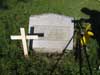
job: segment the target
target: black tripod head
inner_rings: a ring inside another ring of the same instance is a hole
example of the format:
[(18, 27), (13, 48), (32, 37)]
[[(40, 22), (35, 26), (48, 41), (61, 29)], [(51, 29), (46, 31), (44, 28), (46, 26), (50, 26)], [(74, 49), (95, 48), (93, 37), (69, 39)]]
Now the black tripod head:
[(78, 20), (72, 20), (73, 24), (74, 22), (75, 28), (80, 28), (80, 25), (82, 28), (85, 22), (86, 24), (86, 19), (82, 18)]

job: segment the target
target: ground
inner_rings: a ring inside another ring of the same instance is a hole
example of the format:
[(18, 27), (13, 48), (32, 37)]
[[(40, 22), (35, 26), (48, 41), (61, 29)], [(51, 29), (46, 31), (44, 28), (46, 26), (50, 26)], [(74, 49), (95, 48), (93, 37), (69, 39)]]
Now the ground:
[[(21, 42), (17, 41), (11, 41), (10, 39), (10, 35), (20, 34), (19, 30), (21, 26), (22, 27), (25, 27), (26, 32), (28, 32), (28, 24), (30, 15), (32, 15), (44, 13), (55, 13), (62, 14), (66, 16), (70, 16), (76, 18), (74, 19), (79, 19), (82, 17), (88, 18), (89, 16), (86, 15), (80, 11), (82, 8), (87, 7), (87, 8), (95, 10), (100, 11), (100, 1), (98, 0), (1, 0), (0, 3), (0, 69), (1, 67), (0, 71), (1, 75), (30, 75), (28, 74), (37, 75), (47, 75), (51, 72), (48, 70), (52, 69), (52, 67), (55, 61), (56, 57), (52, 56), (47, 57), (46, 55), (38, 54), (33, 54), (30, 50), (30, 58), (31, 59), (27, 60), (24, 58), (22, 49)], [(73, 51), (72, 53), (68, 53), (65, 57), (61, 62), (55, 71), (53, 75), (79, 75), (79, 71), (77, 62), (74, 61), (74, 56), (72, 55)], [(96, 48), (96, 44), (95, 40), (92, 40), (91, 45), (90, 43), (89, 48), (92, 47), (90, 52), (89, 54), (91, 58), (90, 59), (93, 70), (94, 75), (97, 73), (95, 69), (96, 63), (95, 64), (96, 56), (95, 52)], [(84, 63), (83, 71), (84, 75), (89, 75), (87, 66)], [(100, 74), (98, 70), (98, 75)]]

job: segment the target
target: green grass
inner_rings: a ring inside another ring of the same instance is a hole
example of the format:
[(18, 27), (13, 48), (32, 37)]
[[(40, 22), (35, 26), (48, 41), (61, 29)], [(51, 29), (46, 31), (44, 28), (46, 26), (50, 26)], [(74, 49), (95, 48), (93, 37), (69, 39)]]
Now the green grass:
[[(15, 74), (22, 75), (30, 75), (28, 74), (37, 75), (48, 75), (49, 71), (50, 67), (51, 68), (55, 61), (54, 58), (49, 58), (44, 55), (39, 54), (35, 54), (31, 53), (30, 55), (30, 59), (28, 62), (25, 58), (24, 60), (23, 52), (22, 48), (21, 43), (20, 41), (11, 41), (10, 39), (10, 35), (20, 34), (19, 31), (20, 27), (25, 27), (26, 32), (27, 34), (28, 30), (29, 17), (32, 15), (46, 13), (53, 13), (62, 14), (67, 16), (71, 16), (75, 18), (75, 19), (79, 19), (82, 17), (88, 17), (88, 16), (84, 14), (79, 10), (82, 9), (84, 7), (88, 7), (88, 8), (100, 11), (100, 1), (98, 0), (23, 0), (19, 2), (16, 1), (18, 0), (4, 0), (6, 5), (8, 6), (8, 9), (0, 9), (0, 71), (1, 75), (17, 75)], [(78, 65), (74, 60), (74, 59), (73, 55), (69, 53), (62, 61), (57, 69), (54, 74), (55, 75), (79, 75), (78, 69)], [(93, 59), (95, 60), (95, 52), (96, 48), (95, 45), (95, 41), (92, 41), (91, 45), (89, 45), (89, 47), (92, 51), (89, 52), (93, 54), (90, 59), (91, 61), (91, 65), (92, 63), (94, 68), (96, 66), (95, 61), (93, 61)], [(84, 68), (84, 74), (86, 75), (90, 75), (85, 73), (87, 73), (87, 69), (85, 65)], [(94, 73), (96, 72), (95, 70)], [(91, 55), (90, 53), (89, 55)], [(26, 2), (23, 2), (24, 1)]]

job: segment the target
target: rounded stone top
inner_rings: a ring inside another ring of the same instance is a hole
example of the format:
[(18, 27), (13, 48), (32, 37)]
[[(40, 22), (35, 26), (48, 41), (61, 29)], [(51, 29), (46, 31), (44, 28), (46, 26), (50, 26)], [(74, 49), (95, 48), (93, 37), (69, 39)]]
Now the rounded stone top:
[(29, 25), (46, 25), (59, 26), (66, 26), (73, 25), (72, 20), (75, 18), (71, 17), (70, 17), (62, 15), (51, 13), (45, 13), (47, 14), (34, 15), (30, 16)]

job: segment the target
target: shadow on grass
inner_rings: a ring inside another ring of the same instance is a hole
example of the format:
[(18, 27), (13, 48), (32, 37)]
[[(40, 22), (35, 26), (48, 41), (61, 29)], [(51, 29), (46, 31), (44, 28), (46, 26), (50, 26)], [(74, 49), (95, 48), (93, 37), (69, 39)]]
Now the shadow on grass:
[(100, 60), (100, 11), (94, 10), (92, 10), (88, 8), (83, 8), (82, 7), (81, 12), (89, 16), (89, 18), (88, 19), (84, 19), (85, 22), (87, 22), (91, 23), (93, 32), (94, 32), (94, 37), (92, 38), (96, 39), (99, 46), (99, 48), (97, 50), (97, 55)]

